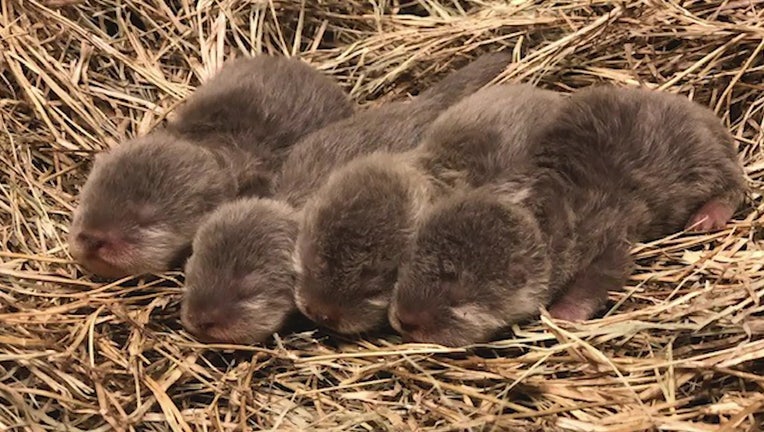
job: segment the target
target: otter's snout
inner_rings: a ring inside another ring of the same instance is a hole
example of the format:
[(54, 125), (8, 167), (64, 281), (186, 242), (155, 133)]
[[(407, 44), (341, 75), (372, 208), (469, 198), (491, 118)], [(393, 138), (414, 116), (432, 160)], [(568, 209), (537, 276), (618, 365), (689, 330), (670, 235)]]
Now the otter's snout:
[(313, 305), (305, 305), (305, 314), (313, 321), (325, 327), (332, 329), (337, 329), (341, 322), (343, 317), (339, 309), (323, 305), (319, 306)]
[(433, 326), (433, 316), (430, 311), (421, 309), (415, 310), (398, 309), (391, 315), (391, 325), (403, 335), (405, 339), (414, 341), (417, 339), (416, 335)]
[(229, 328), (236, 318), (232, 316), (231, 311), (225, 308), (216, 307), (214, 308), (194, 308), (194, 310), (185, 310), (181, 315), (181, 322), (186, 330), (198, 339), (204, 342), (217, 342), (224, 343), (228, 342), (233, 343), (238, 342), (238, 338), (229, 331)]
[(97, 254), (99, 250), (108, 245), (109, 241), (103, 233), (97, 232), (83, 232), (78, 233), (75, 240), (78, 245), (80, 245), (85, 255), (92, 255)]
[(112, 262), (114, 257), (119, 256), (122, 252), (123, 247), (122, 242), (109, 232), (95, 229), (76, 229), (70, 234), (69, 245), (69, 251), (73, 258), (81, 265), (89, 271), (99, 276), (103, 277), (114, 278), (126, 276), (128, 272)]

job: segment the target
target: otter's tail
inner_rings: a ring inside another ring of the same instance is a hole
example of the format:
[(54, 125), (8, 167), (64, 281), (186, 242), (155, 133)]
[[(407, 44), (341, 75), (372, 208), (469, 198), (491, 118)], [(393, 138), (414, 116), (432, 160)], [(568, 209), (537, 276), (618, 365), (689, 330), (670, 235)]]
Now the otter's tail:
[(466, 65), (450, 73), (441, 80), (420, 94), (415, 100), (419, 103), (433, 104), (439, 107), (444, 108), (451, 106), (463, 98), (475, 92), (488, 83), (507, 67), (511, 59), (510, 54), (502, 52), (484, 54)]

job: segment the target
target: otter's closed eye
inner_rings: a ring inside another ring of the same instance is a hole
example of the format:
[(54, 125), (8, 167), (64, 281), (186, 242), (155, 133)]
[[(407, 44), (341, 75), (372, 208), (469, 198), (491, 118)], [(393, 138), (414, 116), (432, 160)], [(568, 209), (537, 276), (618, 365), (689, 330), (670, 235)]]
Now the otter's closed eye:
[(458, 281), (458, 276), (456, 272), (454, 271), (446, 271), (441, 273), (440, 278), (444, 281), (450, 283), (454, 283)]
[(359, 276), (359, 278), (365, 281), (376, 277), (379, 275), (379, 271), (371, 267), (367, 266), (363, 266), (360, 271)]
[(250, 299), (254, 293), (260, 292), (264, 289), (264, 285), (268, 285), (268, 280), (262, 277), (255, 272), (243, 277), (242, 278), (231, 282), (234, 293), (237, 300), (242, 301)]
[(256, 288), (252, 287), (249, 287), (249, 289), (243, 289), (239, 288), (234, 290), (234, 296), (237, 302), (238, 301), (243, 301), (249, 299), (250, 296), (251, 298), (250, 290), (254, 290)]
[(398, 268), (397, 266), (387, 271), (384, 275), (384, 282), (391, 285), (395, 283), (397, 281), (398, 277)]
[(443, 294), (451, 306), (455, 306), (460, 305), (468, 301), (468, 296), (460, 282), (457, 279), (456, 275), (454, 275), (453, 279), (445, 279), (441, 280), (440, 284)]

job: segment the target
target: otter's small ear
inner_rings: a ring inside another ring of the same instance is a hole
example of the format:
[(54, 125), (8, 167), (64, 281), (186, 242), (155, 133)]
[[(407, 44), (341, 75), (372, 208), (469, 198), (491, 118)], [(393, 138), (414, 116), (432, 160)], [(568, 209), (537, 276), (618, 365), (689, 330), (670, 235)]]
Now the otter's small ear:
[(458, 277), (456, 266), (454, 263), (449, 260), (440, 260), (438, 263), (439, 270), (439, 274), (442, 280), (455, 281), (459, 278)]

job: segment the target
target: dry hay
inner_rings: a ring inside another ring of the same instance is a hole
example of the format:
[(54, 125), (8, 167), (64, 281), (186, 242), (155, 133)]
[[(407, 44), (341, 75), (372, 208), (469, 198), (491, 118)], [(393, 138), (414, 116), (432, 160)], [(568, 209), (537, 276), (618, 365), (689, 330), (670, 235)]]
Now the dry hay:
[[(764, 157), (764, 3), (760, 0), (661, 2), (578, 0), (559, 2), (420, 0), (411, 4), (330, 0), (321, 2), (147, 1), (7, 0), (0, 3), (1, 224), (0, 305), (0, 428), (14, 430), (392, 430), (755, 431), (764, 420), (764, 334), (761, 222)], [(178, 324), (179, 274), (169, 274), (157, 279), (127, 279), (108, 284), (93, 282), (79, 272), (66, 253), (65, 232), (76, 196), (94, 152), (151, 128), (231, 53), (261, 52), (298, 54), (336, 78), (360, 101), (400, 98), (485, 50), (512, 49), (516, 61), (501, 79), (533, 81), (546, 87), (567, 90), (603, 81), (627, 85), (640, 84), (689, 95), (716, 110), (735, 134), (755, 194), (728, 229), (711, 235), (680, 235), (637, 248), (638, 268), (625, 291), (611, 293), (612, 308), (605, 318), (580, 325), (561, 325), (546, 318), (515, 328), (513, 338), (471, 350), (400, 344), (394, 336), (357, 341), (311, 332), (285, 334), (266, 347), (210, 347), (192, 341)]]

